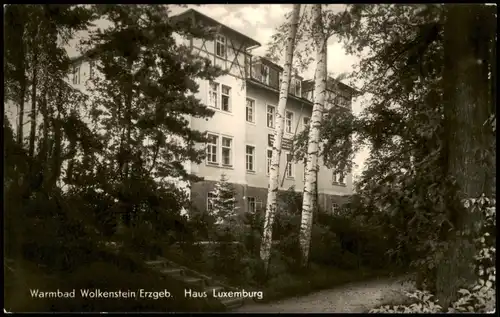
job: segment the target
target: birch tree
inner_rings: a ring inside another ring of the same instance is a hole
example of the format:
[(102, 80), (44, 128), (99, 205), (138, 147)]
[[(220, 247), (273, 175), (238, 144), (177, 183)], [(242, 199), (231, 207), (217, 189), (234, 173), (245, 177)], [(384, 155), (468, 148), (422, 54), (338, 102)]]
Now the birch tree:
[[(322, 52), (323, 66), (316, 69), (316, 76), (313, 116), (316, 120), (311, 119), (307, 137), (307, 154), (294, 157), (298, 160), (307, 160), (306, 167), (305, 188), (309, 193), (304, 193), (304, 201), (309, 202), (303, 206), (304, 212), (302, 223), (301, 245), (304, 263), (307, 263), (310, 237), (310, 232), (312, 225), (312, 212), (315, 208), (315, 188), (317, 180), (317, 162), (319, 151), (319, 130), (321, 123), (323, 110), (326, 99), (326, 87), (327, 71), (326, 64), (327, 42), (334, 34), (350, 32), (351, 20), (347, 10), (341, 9), (339, 5), (311, 5), (305, 6), (301, 15), (296, 37), (294, 67), (303, 72), (312, 64), (317, 66)], [(279, 54), (286, 42), (288, 27), (286, 23), (277, 28), (277, 32), (273, 36), (268, 55), (274, 56)], [(324, 89), (318, 91), (318, 85), (323, 77)], [(308, 145), (311, 139), (315, 145)], [(315, 157), (314, 161), (310, 160), (311, 156)], [(323, 75), (318, 78), (318, 72)], [(317, 108), (320, 101), (320, 109)], [(316, 58), (311, 57), (316, 54)]]
[(304, 185), (304, 189), (300, 235), (300, 240), (301, 260), (304, 267), (307, 263), (309, 254), (311, 233), (315, 197), (315, 189), (317, 181), (318, 158), (320, 130), (326, 94), (327, 58), (327, 41), (324, 30), (322, 26), (322, 13), (321, 4), (315, 4), (312, 10), (313, 18), (313, 29), (314, 41), (316, 48), (316, 68), (314, 82), (314, 103), (309, 130), (307, 155), (306, 174), (306, 181)]
[(260, 257), (264, 262), (267, 269), (270, 257), (270, 253), (272, 242), (272, 228), (277, 205), (276, 200), (279, 187), (279, 167), (281, 152), (285, 113), (291, 75), (295, 42), (299, 22), (300, 10), (301, 4), (294, 4), (291, 19), (288, 37), (286, 47), (286, 58), (282, 81), (280, 87), (279, 101), (275, 124), (276, 126), (273, 145), (268, 191), (266, 208), (266, 212), (260, 252)]

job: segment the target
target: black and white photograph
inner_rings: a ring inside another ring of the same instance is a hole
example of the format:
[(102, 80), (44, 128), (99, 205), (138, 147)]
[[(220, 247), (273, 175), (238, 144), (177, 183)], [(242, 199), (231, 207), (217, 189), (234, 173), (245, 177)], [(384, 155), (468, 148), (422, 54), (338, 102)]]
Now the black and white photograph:
[(496, 309), (496, 147), (497, 5), (488, 3), (356, 4), (4, 4), (4, 113), (3, 120), (4, 180), (4, 313), (178, 313), (494, 313)]

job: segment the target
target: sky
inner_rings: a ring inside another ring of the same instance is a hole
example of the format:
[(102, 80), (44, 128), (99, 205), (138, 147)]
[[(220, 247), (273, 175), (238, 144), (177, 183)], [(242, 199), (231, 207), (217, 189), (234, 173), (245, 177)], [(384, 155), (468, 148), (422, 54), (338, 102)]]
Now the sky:
[[(205, 5), (188, 5), (185, 7), (174, 5), (170, 7), (174, 15), (182, 12), (190, 8), (194, 9), (252, 38), (261, 43), (262, 46), (252, 51), (252, 54), (262, 56), (266, 53), (271, 36), (275, 33), (275, 29), (285, 21), (285, 15), (292, 10), (293, 4), (207, 4)], [(346, 54), (342, 44), (335, 37), (331, 37), (328, 43), (328, 54), (327, 58), (328, 72), (336, 74), (349, 73), (353, 70), (353, 67), (358, 61), (357, 57)], [(354, 160), (353, 176), (355, 180), (360, 174), (364, 166), (364, 162), (368, 156), (369, 152), (367, 149), (358, 152)], [(358, 98), (353, 100), (352, 109), (355, 114), (359, 114), (362, 109), (361, 105), (362, 99)], [(306, 79), (312, 79), (314, 72), (314, 64), (301, 75)], [(329, 9), (342, 11), (346, 5), (340, 4), (330, 4)], [(76, 45), (69, 45), (68, 52), (70, 56), (75, 56), (80, 54), (73, 49)], [(102, 23), (99, 27), (106, 27)]]

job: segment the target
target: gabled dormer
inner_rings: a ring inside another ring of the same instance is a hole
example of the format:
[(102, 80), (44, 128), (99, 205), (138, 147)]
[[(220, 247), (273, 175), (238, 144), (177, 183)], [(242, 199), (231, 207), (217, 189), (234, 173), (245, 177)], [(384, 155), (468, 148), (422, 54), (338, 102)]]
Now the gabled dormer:
[(274, 89), (279, 89), (280, 77), (280, 73), (282, 72), (283, 68), (264, 57), (250, 56), (251, 57), (247, 60), (248, 64), (248, 72), (249, 78)]
[(302, 87), (303, 77), (300, 76), (296, 74), (295, 74), (291, 76), (289, 89), (289, 93), (296, 96), (297, 97), (302, 97)]
[[(333, 106), (337, 106), (345, 108), (351, 108), (352, 98), (360, 93), (353, 88), (345, 84), (334, 78), (330, 77), (327, 81), (327, 91), (326, 102), (325, 107), (328, 109)], [(303, 97), (310, 101), (314, 102), (314, 80), (308, 80), (302, 82), (303, 88)]]

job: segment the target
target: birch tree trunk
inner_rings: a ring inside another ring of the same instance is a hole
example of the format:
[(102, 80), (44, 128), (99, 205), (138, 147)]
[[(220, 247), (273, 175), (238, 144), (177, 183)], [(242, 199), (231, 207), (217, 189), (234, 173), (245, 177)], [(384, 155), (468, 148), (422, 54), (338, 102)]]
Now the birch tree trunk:
[(322, 120), (326, 94), (327, 60), (327, 48), (326, 37), (322, 25), (322, 13), (321, 4), (315, 4), (312, 8), (314, 40), (316, 47), (316, 67), (315, 76), (314, 103), (310, 125), (307, 151), (306, 180), (304, 186), (303, 202), (300, 233), (300, 245), (302, 266), (306, 266), (308, 261), (310, 245), (312, 224), (315, 199), (315, 188), (317, 180), (318, 159), (320, 128)]
[(281, 83), (278, 108), (275, 125), (276, 127), (272, 153), (269, 182), (266, 209), (266, 213), (263, 231), (260, 253), (260, 258), (264, 261), (266, 272), (268, 267), (272, 242), (272, 230), (277, 203), (276, 202), (277, 194), (279, 187), (279, 167), (281, 152), (282, 138), (284, 130), (284, 122), (286, 105), (288, 96), (291, 71), (293, 59), (294, 47), (299, 21), (300, 9), (300, 4), (294, 4), (293, 9), (289, 33), (287, 40), (285, 65), (283, 75), (283, 79)]

